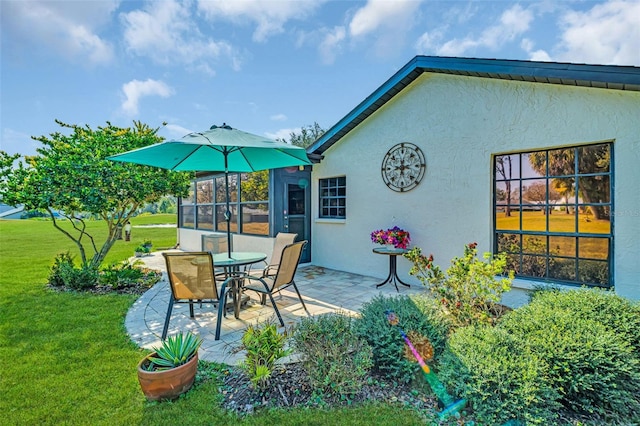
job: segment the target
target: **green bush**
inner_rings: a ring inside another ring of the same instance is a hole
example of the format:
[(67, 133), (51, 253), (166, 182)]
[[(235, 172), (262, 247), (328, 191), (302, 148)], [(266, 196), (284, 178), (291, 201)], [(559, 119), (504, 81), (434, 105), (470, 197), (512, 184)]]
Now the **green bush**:
[[(513, 335), (525, 346), (548, 364), (547, 381), (562, 395), (559, 401), (566, 408), (577, 413), (598, 416), (603, 419), (628, 418), (640, 415), (640, 393), (637, 388), (640, 381), (640, 359), (632, 342), (637, 342), (638, 319), (632, 315), (636, 308), (626, 305), (619, 299), (594, 290), (577, 290), (570, 292), (547, 291), (538, 292), (530, 304), (514, 311), (505, 317), (498, 327)], [(625, 320), (632, 324), (624, 324)]]
[(611, 291), (598, 289), (578, 289), (564, 292), (554, 288), (548, 288), (534, 292), (531, 299), (536, 307), (549, 310), (569, 310), (582, 318), (594, 320), (606, 326), (608, 330), (612, 331), (624, 338), (634, 349), (635, 356), (640, 359), (640, 303), (633, 303)]
[(417, 277), (432, 293), (440, 303), (443, 311), (450, 319), (453, 325), (457, 327), (466, 326), (480, 322), (494, 324), (497, 318), (495, 306), (500, 302), (502, 294), (510, 290), (514, 272), (506, 270), (507, 261), (504, 253), (493, 255), (489, 253), (484, 253), (483, 260), (478, 259), (477, 252), (477, 243), (469, 243), (464, 248), (464, 256), (452, 258), (450, 267), (444, 272), (434, 261), (433, 255), (427, 256), (422, 253), (420, 247), (414, 247), (403, 256), (414, 264), (408, 273)]
[(361, 390), (367, 375), (372, 365), (372, 349), (364, 340), (358, 338), (353, 331), (353, 318), (341, 313), (331, 313), (302, 319), (293, 334), (293, 346), (303, 357), (303, 364), (313, 387), (323, 393), (344, 396), (352, 395)]
[(437, 303), (432, 297), (425, 295), (386, 297), (379, 295), (363, 305), (360, 318), (355, 321), (354, 328), (357, 336), (367, 341), (373, 350), (373, 365), (383, 373), (402, 382), (409, 382), (420, 369), (414, 359), (406, 359), (404, 349), (405, 343), (399, 332), (398, 328), (390, 325), (386, 317), (386, 312), (390, 310), (395, 312), (399, 320), (399, 325), (407, 334), (414, 333), (428, 338), (433, 347), (436, 359), (444, 349), (446, 337), (449, 329), (449, 324), (441, 312)]
[(49, 275), (48, 281), (50, 285), (58, 287), (66, 287), (75, 290), (85, 290), (94, 287), (98, 283), (99, 275), (96, 268), (86, 265), (79, 267), (75, 267), (74, 263), (74, 259), (68, 252), (58, 254), (55, 259)]
[(60, 253), (54, 258), (54, 264), (51, 268), (48, 280), (49, 285), (57, 287), (64, 287), (68, 281), (69, 282), (75, 268), (74, 263), (74, 257), (68, 252)]
[(559, 395), (545, 380), (546, 365), (544, 360), (521, 343), (520, 339), (499, 328), (478, 325), (458, 329), (449, 339), (448, 346), (438, 364), (438, 375), (442, 382), (456, 398), (463, 398), (467, 400), (467, 406), (473, 410), (472, 416), (474, 420), (483, 425), (497, 425), (516, 419), (527, 424), (536, 424), (549, 425), (555, 421)]
[(133, 264), (126, 260), (119, 262), (113, 263), (102, 269), (99, 278), (100, 285), (109, 286), (115, 290), (131, 287), (139, 284), (147, 287), (151, 287), (161, 279), (161, 273), (143, 267), (143, 263), (139, 261), (134, 262)]

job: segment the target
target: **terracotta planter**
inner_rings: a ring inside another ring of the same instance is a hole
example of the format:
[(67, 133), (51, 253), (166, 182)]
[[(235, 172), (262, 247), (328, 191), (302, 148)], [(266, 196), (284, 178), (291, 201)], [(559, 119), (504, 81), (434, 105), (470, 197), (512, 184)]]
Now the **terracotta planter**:
[(194, 382), (198, 361), (198, 353), (185, 364), (169, 370), (155, 371), (146, 371), (141, 367), (148, 362), (149, 356), (154, 356), (155, 352), (140, 360), (137, 370), (139, 382), (142, 390), (147, 399), (151, 401), (176, 399), (191, 388)]

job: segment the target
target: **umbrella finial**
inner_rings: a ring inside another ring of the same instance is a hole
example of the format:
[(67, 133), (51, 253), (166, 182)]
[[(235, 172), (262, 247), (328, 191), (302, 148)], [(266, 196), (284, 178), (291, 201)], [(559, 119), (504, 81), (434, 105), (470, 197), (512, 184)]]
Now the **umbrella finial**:
[(222, 126), (211, 125), (210, 130), (213, 130), (219, 128), (230, 130), (232, 130), (232, 127), (223, 122)]

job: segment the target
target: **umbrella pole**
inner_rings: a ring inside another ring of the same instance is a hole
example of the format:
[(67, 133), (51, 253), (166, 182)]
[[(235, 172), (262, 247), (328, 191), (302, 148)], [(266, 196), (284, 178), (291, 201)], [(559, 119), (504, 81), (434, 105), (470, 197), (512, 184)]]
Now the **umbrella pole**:
[(227, 152), (224, 156), (225, 164), (225, 181), (226, 203), (226, 210), (224, 214), (226, 222), (227, 228), (227, 246), (228, 256), (231, 260), (231, 246), (232, 244), (230, 227), (231, 211), (230, 213), (229, 188), (228, 165)]

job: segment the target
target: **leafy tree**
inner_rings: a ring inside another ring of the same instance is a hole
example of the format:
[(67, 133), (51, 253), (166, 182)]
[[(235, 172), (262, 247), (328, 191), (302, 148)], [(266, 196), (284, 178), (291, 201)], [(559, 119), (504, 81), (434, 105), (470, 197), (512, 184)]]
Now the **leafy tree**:
[[(98, 267), (120, 235), (122, 227), (141, 206), (158, 200), (165, 194), (187, 195), (191, 174), (174, 172), (162, 169), (107, 160), (109, 156), (150, 145), (163, 139), (157, 135), (157, 130), (135, 120), (132, 128), (119, 128), (108, 122), (106, 126), (95, 129), (56, 121), (63, 129), (70, 130), (69, 136), (56, 131), (49, 136), (31, 137), (44, 145), (37, 149), (37, 156), (24, 156), (24, 162), (20, 161), (16, 167), (9, 169), (6, 165), (12, 157), (0, 151), (2, 178), (0, 182), (0, 193), (5, 203), (12, 205), (24, 204), (26, 210), (38, 209), (47, 212), (52, 220), (53, 226), (77, 245), (83, 266)], [(93, 215), (104, 220), (109, 231), (106, 239), (101, 245), (86, 230), (85, 216)], [(65, 220), (60, 220), (57, 214), (61, 215)]]
[[(544, 205), (548, 201), (556, 201), (561, 199), (561, 195), (555, 190), (553, 186), (550, 186), (547, 194), (546, 183), (538, 181), (534, 181), (530, 186), (523, 187), (523, 193), (527, 200), (531, 202), (535, 202), (539, 205)], [(542, 208), (542, 212), (544, 215), (548, 209), (550, 215), (552, 210), (549, 206)]]
[(288, 141), (283, 138), (279, 138), (276, 140), (283, 142), (306, 148), (312, 144), (326, 132), (317, 122), (314, 122), (313, 125), (309, 125), (301, 127), (300, 133), (290, 132), (289, 141)]
[[(496, 171), (505, 182), (506, 188), (503, 194), (498, 194), (506, 196), (506, 201), (505, 214), (506, 218), (511, 216), (511, 205), (512, 190), (511, 186), (512, 170), (512, 161), (511, 156), (507, 155), (508, 156), (500, 156), (496, 157)], [(504, 201), (504, 198), (500, 199)]]
[(241, 180), (241, 185), (242, 201), (268, 201), (268, 194), (269, 172), (268, 170), (261, 171), (243, 174)]
[[(571, 178), (576, 172), (574, 167), (577, 165), (579, 173), (595, 173), (608, 171), (610, 166), (610, 153), (608, 144), (595, 145), (550, 151), (548, 161), (546, 151), (529, 154), (529, 161), (533, 169), (542, 175), (546, 175), (547, 163), (549, 176), (566, 176), (569, 178), (559, 179), (554, 179), (554, 186), (559, 188), (566, 194), (573, 190), (575, 183)], [(607, 176), (597, 175), (580, 178), (578, 189), (580, 196), (585, 203), (595, 202), (593, 203), (606, 202), (609, 197), (609, 181)], [(609, 220), (609, 214), (603, 206), (588, 206), (596, 219)]]

